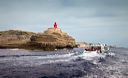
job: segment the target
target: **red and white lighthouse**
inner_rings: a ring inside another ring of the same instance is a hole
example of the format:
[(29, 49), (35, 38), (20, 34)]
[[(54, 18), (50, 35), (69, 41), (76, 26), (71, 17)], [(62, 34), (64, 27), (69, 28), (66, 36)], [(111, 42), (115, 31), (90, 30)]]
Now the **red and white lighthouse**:
[(54, 29), (58, 28), (57, 24), (56, 23), (55, 21), (54, 25)]

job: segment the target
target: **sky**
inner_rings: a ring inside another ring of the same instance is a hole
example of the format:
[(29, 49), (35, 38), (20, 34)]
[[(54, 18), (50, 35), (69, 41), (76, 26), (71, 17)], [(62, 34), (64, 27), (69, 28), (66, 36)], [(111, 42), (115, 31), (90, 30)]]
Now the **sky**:
[(72, 36), (77, 40), (75, 41), (83, 42), (81, 41), (96, 43), (105, 43), (110, 45), (114, 45), (124, 47), (128, 47), (128, 0), (0, 0), (0, 31), (15, 29), (29, 31), (38, 32), (42, 32), (48, 28), (53, 26), (53, 23), (56, 21), (59, 27), (60, 28), (65, 32)]

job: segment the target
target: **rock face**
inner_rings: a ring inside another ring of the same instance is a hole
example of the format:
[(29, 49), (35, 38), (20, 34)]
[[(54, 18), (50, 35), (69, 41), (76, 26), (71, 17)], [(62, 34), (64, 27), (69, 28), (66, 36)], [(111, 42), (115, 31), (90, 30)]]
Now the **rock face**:
[(0, 48), (20, 48), (22, 44), (25, 44), (28, 40), (29, 42), (30, 37), (36, 33), (31, 32), (27, 32), (18, 30), (10, 30), (8, 31), (1, 31), (0, 34)]
[(18, 48), (33, 49), (51, 50), (59, 49), (64, 48), (72, 48), (76, 46), (75, 39), (70, 36), (66, 33), (62, 32), (61, 29), (57, 28), (57, 29), (52, 28), (48, 28), (48, 30), (47, 30), (43, 33), (39, 33), (27, 32), (23, 31), (15, 30), (4, 31), (0, 32), (0, 48)]
[(57, 28), (57, 29), (52, 28), (48, 28), (48, 30), (47, 30), (43, 33), (36, 34), (32, 36), (31, 35), (30, 42), (28, 42), (29, 46), (33, 47), (34, 48), (40, 48), (46, 50), (51, 50), (65, 48), (71, 48), (75, 47), (76, 43), (75, 45), (75, 39), (70, 36), (66, 33), (62, 32), (61, 29)]

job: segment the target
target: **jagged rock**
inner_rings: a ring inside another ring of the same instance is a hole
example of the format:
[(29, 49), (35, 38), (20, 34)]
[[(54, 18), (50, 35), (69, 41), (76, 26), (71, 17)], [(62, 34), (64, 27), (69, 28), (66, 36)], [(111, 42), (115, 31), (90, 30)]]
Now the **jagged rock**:
[(76, 46), (75, 39), (70, 36), (66, 33), (61, 31), (62, 30), (58, 28), (56, 29), (52, 28), (48, 28), (48, 30), (47, 30), (43, 33), (36, 33), (38, 34), (31, 32), (27, 32), (23, 31), (15, 30), (4, 31), (0, 32), (0, 48), (18, 48), (33, 49), (51, 50), (59, 49), (64, 48), (72, 48)]
[(70, 36), (66, 33), (62, 32), (61, 29), (48, 28), (50, 29), (47, 30), (43, 33), (36, 34), (32, 36), (31, 36), (29, 44), (29, 46), (33, 46), (34, 47), (35, 45), (36, 49), (38, 45), (39, 47), (40, 48), (45, 49), (48, 50), (46, 49), (50, 50), (51, 48), (51, 50), (55, 49), (66, 48), (72, 48), (76, 46), (75, 41), (75, 39)]
[(29, 41), (31, 36), (36, 33), (31, 32), (27, 32), (18, 30), (10, 30), (8, 31), (1, 31), (0, 34), (0, 48), (20, 48), (21, 46), (20, 45), (24, 44)]

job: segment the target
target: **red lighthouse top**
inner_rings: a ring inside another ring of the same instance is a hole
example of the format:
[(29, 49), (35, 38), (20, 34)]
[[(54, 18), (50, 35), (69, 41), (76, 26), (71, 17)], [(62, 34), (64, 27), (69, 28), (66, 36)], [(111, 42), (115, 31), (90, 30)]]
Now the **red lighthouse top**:
[(57, 26), (56, 21), (54, 24), (54, 27), (56, 30)]

